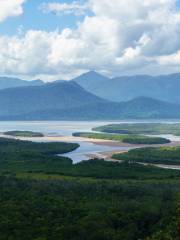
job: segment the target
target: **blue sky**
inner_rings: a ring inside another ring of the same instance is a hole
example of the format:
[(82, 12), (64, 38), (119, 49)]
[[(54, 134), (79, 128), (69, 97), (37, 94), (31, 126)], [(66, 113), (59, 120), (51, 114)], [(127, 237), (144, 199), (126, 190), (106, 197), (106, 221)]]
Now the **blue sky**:
[(24, 12), (22, 15), (15, 17), (9, 18), (0, 25), (0, 34), (11, 35), (17, 34), (17, 32), (19, 28), (23, 29), (23, 31), (26, 31), (30, 29), (39, 30), (52, 31), (57, 29), (61, 30), (65, 28), (75, 28), (76, 26), (77, 21), (81, 21), (85, 18), (83, 16), (65, 15), (56, 15), (52, 13), (48, 14), (44, 14), (40, 9), (41, 4), (44, 3), (58, 2), (61, 3), (68, 3), (68, 4), (73, 2), (73, 0), (58, 1), (44, 0), (27, 0), (25, 4), (24, 5)]
[[(9, 18), (1, 24), (0, 29), (0, 34), (11, 35), (13, 35), (17, 33), (18, 29), (22, 28), (25, 32), (26, 31), (30, 29), (39, 30), (52, 31), (57, 29), (61, 30), (65, 28), (75, 28), (77, 24), (78, 21), (83, 21), (84, 17), (84, 16), (65, 15), (58, 15), (58, 16), (52, 13), (53, 14), (45, 14), (38, 8), (40, 7), (42, 3), (49, 3), (54, 2), (61, 3), (65, 3), (69, 4), (73, 2), (75, 0), (62, 0), (64, 1), (58, 0), (27, 0), (25, 4), (24, 5), (24, 13), (21, 15), (15, 18)], [(176, 1), (177, 8), (180, 8), (180, 0)], [(85, 0), (81, 0), (81, 3), (87, 1)]]

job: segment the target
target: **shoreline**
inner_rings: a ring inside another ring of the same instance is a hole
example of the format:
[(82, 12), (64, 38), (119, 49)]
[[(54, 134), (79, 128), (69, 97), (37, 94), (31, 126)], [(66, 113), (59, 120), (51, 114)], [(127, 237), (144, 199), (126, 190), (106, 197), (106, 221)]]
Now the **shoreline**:
[[(130, 144), (112, 140), (94, 139), (80, 137), (68, 136), (63, 136), (59, 135), (55, 136), (50, 136), (46, 135), (43, 137), (18, 137), (5, 135), (1, 133), (0, 132), (0, 137), (12, 139), (16, 139), (20, 140), (40, 142), (77, 142), (79, 143), (84, 142), (88, 142), (93, 144), (98, 145), (113, 147), (125, 147), (130, 148), (130, 149), (124, 150), (117, 149), (117, 150), (110, 151), (100, 152), (85, 154), (87, 157), (92, 158), (104, 159), (106, 161), (117, 162), (121, 163), (124, 161), (111, 158), (113, 154), (123, 153), (127, 152), (131, 149), (136, 148), (157, 147), (180, 147), (180, 141), (172, 141), (171, 143), (165, 144), (142, 145), (138, 144)], [(180, 170), (180, 165), (174, 165), (156, 164), (142, 163), (138, 163), (147, 166), (151, 166), (158, 167), (164, 169)]]
[(162, 144), (134, 144), (124, 143), (119, 141), (113, 140), (98, 139), (92, 138), (78, 137), (70, 136), (58, 135), (54, 136), (50, 135), (45, 135), (42, 137), (19, 137), (7, 135), (5, 135), (2, 133), (0, 133), (0, 137), (6, 138), (23, 140), (28, 141), (39, 141), (46, 142), (50, 141), (57, 142), (55, 141), (66, 142), (87, 142), (99, 145), (102, 145), (116, 147), (129, 147), (136, 148), (153, 147), (170, 146), (170, 147), (180, 146), (180, 141), (173, 141), (173, 139), (170, 143)]
[(120, 163), (124, 161), (120, 160), (117, 160), (112, 158), (112, 155), (115, 154), (128, 152), (128, 150), (115, 151), (115, 150), (113, 151), (103, 152), (88, 154), (85, 155), (87, 156), (91, 158), (91, 157), (94, 158), (101, 158), (105, 160), (106, 161), (118, 162)]

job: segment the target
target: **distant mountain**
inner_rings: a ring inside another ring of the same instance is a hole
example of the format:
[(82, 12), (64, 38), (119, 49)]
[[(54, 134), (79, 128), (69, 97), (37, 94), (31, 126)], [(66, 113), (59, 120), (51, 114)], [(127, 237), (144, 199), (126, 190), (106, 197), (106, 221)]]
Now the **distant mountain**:
[(163, 101), (145, 97), (139, 97), (132, 100), (125, 102), (119, 104), (121, 104), (122, 112), (122, 116), (124, 116), (124, 118), (129, 118), (152, 119), (161, 119), (166, 118), (164, 119), (170, 118), (168, 119), (176, 118), (180, 118), (180, 104), (171, 103)]
[(37, 86), (17, 87), (0, 90), (0, 120), (84, 120), (107, 119), (114, 119), (137, 118), (143, 119), (146, 118), (180, 118), (180, 105), (150, 98), (144, 97), (139, 97), (129, 101), (119, 102), (121, 103), (109, 101), (92, 94), (79, 85), (76, 81), (80, 82), (84, 80), (88, 82), (93, 82), (100, 81), (103, 89), (105, 81), (112, 81), (94, 72), (91, 72), (83, 75), (80, 78), (73, 81), (58, 81)]
[[(69, 104), (69, 99), (66, 103), (62, 97), (61, 104), (53, 104), (51, 100), (46, 100), (47, 107), (41, 105), (41, 109), (38, 101), (37, 106), (34, 110), (28, 108), (28, 112), (21, 114), (15, 114), (15, 112), (4, 115), (0, 114), (0, 120), (108, 120), (131, 119), (161, 119), (180, 118), (180, 105), (176, 104), (168, 103), (161, 101), (143, 97), (139, 98), (126, 102), (119, 103), (111, 102), (106, 102), (100, 99), (93, 98), (92, 96), (88, 96), (89, 100), (85, 99), (82, 93), (83, 102), (79, 103), (80, 98), (73, 103), (75, 104)], [(70, 101), (71, 102), (75, 97), (74, 95)]]
[(58, 83), (47, 84), (40, 86), (34, 86), (14, 88), (5, 89), (0, 91), (0, 116), (10, 116), (21, 115), (37, 111), (48, 111), (54, 109), (68, 109), (82, 106), (87, 105), (99, 103), (106, 103), (106, 101), (99, 98), (93, 95), (85, 90), (75, 82), (60, 82)]
[(12, 88), (17, 87), (32, 86), (40, 86), (44, 84), (44, 82), (40, 80), (35, 80), (31, 81), (23, 80), (17, 78), (1, 77), (0, 78), (0, 89)]
[[(83, 74), (80, 76), (72, 80), (74, 81), (80, 85), (87, 90), (91, 92), (92, 92), (96, 91), (96, 87), (98, 87), (105, 83), (110, 81), (110, 79), (94, 71), (90, 71), (90, 72)], [(95, 92), (94, 94), (96, 94)]]
[(180, 93), (179, 95), (180, 87), (180, 73), (168, 75), (154, 76), (156, 77), (144, 75), (134, 76), (129, 76), (121, 77), (110, 79), (99, 74), (95, 72), (89, 72), (82, 75), (72, 80), (76, 82), (88, 91), (102, 98), (112, 101), (120, 102), (123, 101), (128, 101), (138, 97), (144, 96), (146, 97), (158, 99), (164, 101), (176, 103), (180, 103)]

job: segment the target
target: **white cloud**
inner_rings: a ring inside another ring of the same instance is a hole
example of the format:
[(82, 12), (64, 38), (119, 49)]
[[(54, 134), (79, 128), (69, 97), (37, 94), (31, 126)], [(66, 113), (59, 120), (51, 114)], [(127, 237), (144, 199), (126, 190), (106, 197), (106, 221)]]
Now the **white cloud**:
[(159, 57), (157, 60), (160, 65), (170, 66), (173, 65), (175, 66), (176, 65), (180, 66), (180, 50), (176, 51), (178, 52), (172, 54)]
[(4, 21), (6, 18), (20, 15), (23, 13), (23, 9), (22, 6), (25, 1), (26, 0), (0, 0), (0, 22)]
[[(93, 13), (92, 16), (85, 16), (83, 21), (77, 24), (77, 29), (65, 29), (61, 32), (57, 31), (51, 32), (30, 30), (23, 35), (22, 34), (12, 37), (8, 37), (0, 36), (0, 74), (9, 75), (13, 74), (28, 77), (41, 77), (50, 79), (63, 78), (66, 76), (71, 77), (85, 71), (92, 69), (102, 72), (106, 72), (110, 75), (137, 74), (159, 74), (177, 71), (180, 64), (180, 13), (176, 8), (176, 4), (175, 0), (101, 0), (90, 0), (86, 3)], [(74, 8), (70, 5), (64, 5), (60, 4), (60, 11), (74, 12)], [(73, 2), (74, 6), (83, 6), (77, 2)]]
[(59, 14), (64, 14), (66, 15), (71, 14), (80, 15), (84, 15), (86, 11), (87, 11), (89, 7), (88, 4), (82, 4), (76, 1), (72, 1), (74, 2), (67, 4), (69, 3), (61, 3), (57, 2), (49, 3), (43, 3), (40, 7), (40, 8), (44, 13), (48, 13), (50, 12), (54, 13), (58, 15)]

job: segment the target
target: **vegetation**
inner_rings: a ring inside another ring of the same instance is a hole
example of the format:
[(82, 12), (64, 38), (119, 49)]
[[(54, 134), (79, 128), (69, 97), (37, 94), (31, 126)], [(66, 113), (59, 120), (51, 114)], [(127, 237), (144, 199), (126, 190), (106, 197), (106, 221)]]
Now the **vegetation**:
[(38, 143), (27, 141), (23, 141), (10, 139), (0, 138), (0, 172), (4, 173), (9, 172), (14, 173), (18, 171), (34, 171), (49, 170), (47, 171), (56, 170), (59, 166), (71, 164), (72, 160), (62, 157), (55, 156), (58, 154), (62, 154), (71, 151), (75, 150), (79, 146), (78, 144), (64, 143)]
[(123, 162), (122, 164), (113, 162), (106, 162), (102, 160), (96, 160), (86, 161), (73, 165), (71, 160), (67, 158), (55, 156), (55, 154), (68, 152), (77, 148), (78, 144), (60, 143), (35, 143), (31, 142), (0, 138), (0, 240), (55, 240), (59, 239), (64, 240), (117, 240), (121, 239), (126, 240), (179, 240), (179, 229), (180, 221), (179, 216), (180, 171), (166, 170), (153, 167), (147, 167), (134, 163)]
[(161, 164), (176, 165), (180, 165), (180, 147), (162, 147), (158, 148), (149, 148), (133, 149), (126, 153), (118, 154), (113, 155), (113, 158), (117, 159), (126, 160), (132, 162), (139, 162), (148, 163)]
[(72, 160), (61, 156), (61, 157), (55, 155), (75, 150), (79, 146), (78, 144), (62, 143), (36, 143), (32, 142), (9, 139), (0, 138), (0, 174), (11, 174), (38, 173), (50, 175), (54, 175), (59, 174), (64, 176), (85, 177), (91, 177), (99, 179), (117, 179), (121, 178), (130, 179), (130, 178), (137, 179), (146, 179), (150, 177), (152, 178), (159, 179), (168, 177), (172, 176), (176, 177), (180, 177), (180, 171), (171, 171), (173, 170), (166, 171), (156, 168), (150, 168), (139, 165), (134, 165), (132, 169), (130, 164), (122, 164), (111, 162), (106, 162), (98, 160), (86, 161), (80, 163), (72, 166)]
[(43, 137), (44, 135), (42, 133), (29, 131), (6, 131), (8, 132), (4, 132), (4, 135), (19, 137)]
[[(50, 180), (46, 181), (36, 180), (19, 179), (12, 177), (1, 177), (0, 186), (0, 224), (1, 240), (5, 240), (9, 239), (16, 240), (25, 240), (46, 239), (55, 240), (59, 239), (64, 240), (84, 239), (91, 240), (120, 240), (118, 239), (129, 240), (146, 239), (156, 234), (157, 235), (162, 228), (164, 233), (169, 232), (169, 228), (175, 226), (179, 223), (178, 218), (175, 220), (178, 199), (176, 198), (176, 194), (179, 189), (179, 184), (154, 184), (150, 183), (144, 184), (133, 184), (127, 183), (119, 184), (111, 182), (93, 182), (73, 180)], [(172, 231), (173, 240), (178, 240), (178, 230), (176, 226)], [(154, 238), (157, 239), (166, 239), (164, 238)]]
[(120, 141), (125, 143), (136, 144), (163, 144), (170, 143), (170, 140), (164, 138), (158, 137), (151, 137), (139, 135), (126, 135), (118, 134), (94, 133), (86, 133), (81, 132), (79, 133), (74, 133), (73, 136), (83, 137), (90, 138), (98, 139), (111, 140)]
[(155, 135), (164, 134), (171, 134), (175, 135), (180, 136), (180, 124), (171, 124), (153, 123), (134, 123), (132, 124), (114, 124), (98, 127), (93, 129), (93, 130), (103, 132), (109, 133), (128, 134), (153, 134), (151, 135), (157, 134)]

